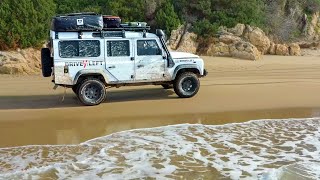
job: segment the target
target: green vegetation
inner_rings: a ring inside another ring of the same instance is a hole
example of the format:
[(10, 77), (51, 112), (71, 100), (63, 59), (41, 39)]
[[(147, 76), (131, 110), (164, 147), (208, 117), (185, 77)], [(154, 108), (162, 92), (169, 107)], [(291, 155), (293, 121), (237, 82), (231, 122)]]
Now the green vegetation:
[(23, 48), (34, 46), (40, 46), (47, 37), (48, 33), (48, 29), (50, 25), (50, 17), (55, 14), (55, 3), (51, 0), (21, 0), (17, 1), (9, 0), (2, 0), (0, 3), (1, 4), (0, 9), (0, 50)]
[[(232, 27), (239, 23), (248, 24), (257, 26), (261, 26), (264, 21), (264, 13), (263, 15), (264, 8), (264, 4), (262, 0), (223, 0), (225, 1), (217, 0), (200, 0), (194, 3), (188, 3), (188, 0), (179, 0), (177, 6), (181, 6), (185, 5), (187, 10), (183, 13), (186, 21), (193, 23), (194, 21), (195, 32), (201, 36), (212, 36), (217, 31), (220, 26)], [(188, 15), (192, 15), (188, 12), (195, 12), (191, 17)]]
[(157, 28), (160, 28), (166, 31), (167, 36), (169, 36), (172, 30), (176, 29), (180, 24), (180, 21), (178, 16), (174, 10), (174, 7), (170, 0), (166, 0), (160, 8), (158, 12), (156, 14), (155, 18), (157, 26)]
[[(266, 0), (200, 0), (193, 1), (185, 0), (119, 0), (115, 1), (105, 0), (22, 0), (18, 1), (6, 0), (2, 0), (0, 8), (0, 50), (12, 49), (39, 46), (43, 41), (47, 39), (51, 17), (55, 14), (62, 14), (76, 12), (94, 12), (104, 14), (121, 16), (124, 22), (131, 21), (146, 21), (155, 28), (163, 28), (169, 36), (172, 30), (177, 28), (180, 24), (189, 23), (193, 24), (193, 30), (203, 38), (209, 37), (215, 34), (220, 26), (232, 27), (238, 23), (248, 24), (260, 27), (270, 33), (284, 37), (283, 39), (290, 37), (294, 32), (295, 36), (299, 33), (297, 21), (302, 15), (298, 13), (300, 9), (309, 16), (320, 9), (320, 0), (278, 0), (274, 1)], [(292, 11), (299, 15), (291, 16)], [(293, 30), (288, 32), (282, 29)]]

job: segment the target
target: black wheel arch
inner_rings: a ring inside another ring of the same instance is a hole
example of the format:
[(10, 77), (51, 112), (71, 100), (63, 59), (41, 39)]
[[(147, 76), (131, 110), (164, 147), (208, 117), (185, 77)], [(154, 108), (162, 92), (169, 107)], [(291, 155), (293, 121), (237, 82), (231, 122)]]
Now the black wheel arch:
[(200, 77), (201, 75), (200, 71), (197, 65), (179, 65), (179, 67), (178, 65), (174, 71), (172, 79), (176, 79), (179, 75), (185, 72), (191, 72), (195, 74)]
[(75, 77), (74, 80), (74, 85), (80, 84), (83, 80), (90, 78), (98, 79), (99, 80), (105, 84), (106, 85), (107, 83), (106, 78), (101, 74), (103, 73), (93, 72), (78, 72)]

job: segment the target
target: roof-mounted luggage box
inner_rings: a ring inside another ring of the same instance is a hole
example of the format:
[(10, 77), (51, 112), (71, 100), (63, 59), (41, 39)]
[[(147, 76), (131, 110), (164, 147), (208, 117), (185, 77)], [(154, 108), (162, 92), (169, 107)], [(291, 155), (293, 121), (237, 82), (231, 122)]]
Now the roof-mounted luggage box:
[(72, 14), (62, 15), (54, 17), (52, 21), (51, 31), (62, 32), (66, 32), (87, 31), (99, 31), (103, 29), (103, 19), (102, 15), (100, 15), (93, 13), (74, 13)]
[(103, 15), (103, 18), (104, 28), (117, 28), (121, 27), (121, 18), (117, 16), (107, 15)]

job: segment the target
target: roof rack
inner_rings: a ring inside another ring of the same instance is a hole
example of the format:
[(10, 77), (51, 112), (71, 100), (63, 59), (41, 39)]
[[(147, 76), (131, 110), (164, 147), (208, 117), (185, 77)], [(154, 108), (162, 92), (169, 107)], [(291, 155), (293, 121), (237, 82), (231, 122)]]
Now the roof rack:
[(103, 31), (150, 31), (151, 29), (151, 27), (150, 26), (140, 27), (124, 26), (123, 27), (115, 28), (103, 28)]
[(82, 12), (80, 13), (73, 13), (65, 14), (57, 15), (58, 17), (65, 16), (71, 16), (86, 15), (100, 15), (94, 12)]
[(104, 37), (102, 38), (109, 37), (119, 37), (126, 38), (126, 31), (143, 32), (143, 38), (146, 38), (148, 30), (150, 30), (150, 27), (146, 28), (138, 27), (134, 28), (130, 27), (132, 28), (107, 28), (101, 31), (100, 31), (93, 33), (93, 36), (96, 37)]

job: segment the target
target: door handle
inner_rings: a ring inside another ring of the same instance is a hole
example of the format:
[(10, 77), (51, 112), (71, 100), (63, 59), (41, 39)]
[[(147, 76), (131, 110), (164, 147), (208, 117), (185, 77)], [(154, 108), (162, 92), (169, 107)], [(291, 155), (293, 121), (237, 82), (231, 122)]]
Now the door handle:
[(132, 62), (133, 61), (136, 59), (133, 57), (130, 58)]
[(109, 69), (113, 69), (117, 67), (113, 66), (115, 65), (108, 67)]
[(139, 65), (136, 67), (140, 68), (144, 67), (144, 65)]

